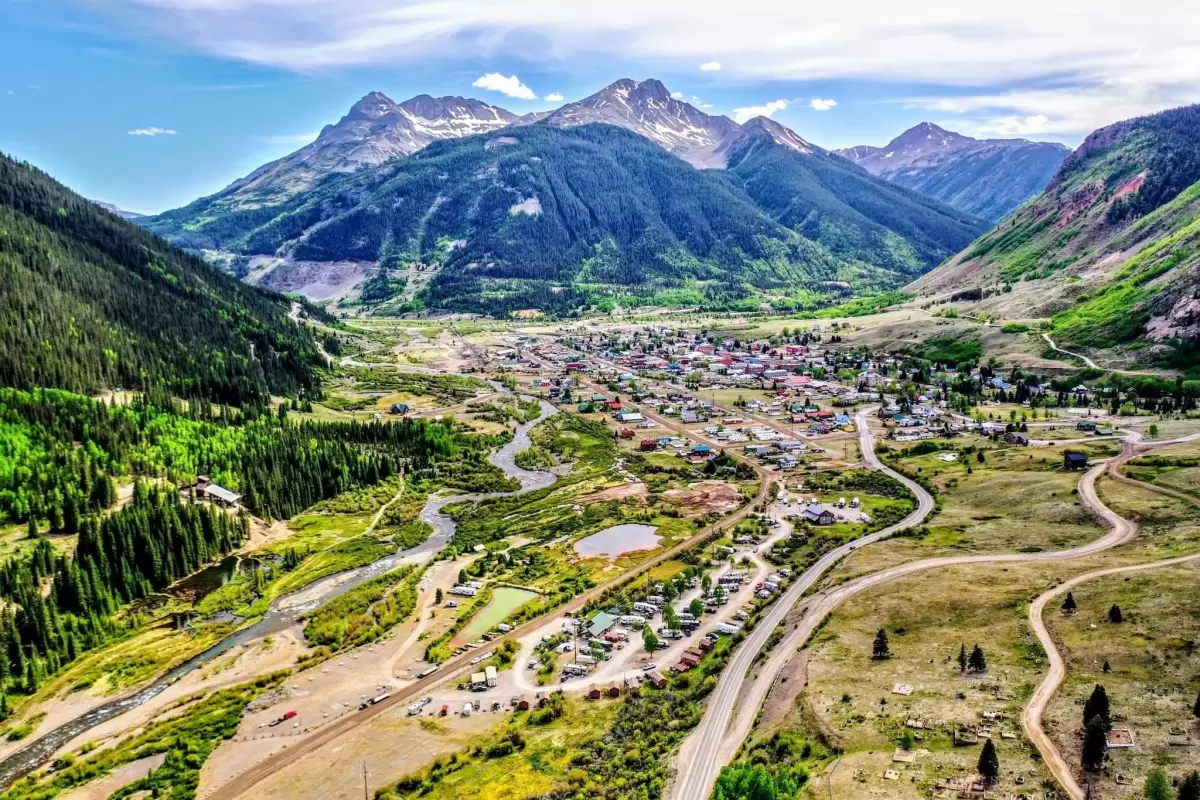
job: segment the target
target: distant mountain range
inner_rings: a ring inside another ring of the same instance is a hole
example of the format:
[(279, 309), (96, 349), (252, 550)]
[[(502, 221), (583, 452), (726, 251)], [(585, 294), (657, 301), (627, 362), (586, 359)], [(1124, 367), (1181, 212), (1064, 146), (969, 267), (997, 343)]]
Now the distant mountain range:
[[(475, 100), (421, 96), (399, 104), (372, 92), (307, 147), (255, 171), (217, 194), (141, 222), (181, 246), (215, 253), (253, 281), (291, 291), (330, 283), (319, 264), (352, 263), (362, 276), (380, 265), (362, 295), (378, 299), (402, 294), (407, 309), (424, 302), (436, 308), (504, 309), (516, 303), (565, 304), (620, 294), (623, 302), (649, 302), (671, 291), (691, 302), (746, 300), (768, 287), (783, 304), (822, 293), (896, 287), (938, 264), (987, 228), (985, 221), (878, 178), (765, 117), (741, 125), (678, 100), (658, 80), (620, 80), (588, 97), (550, 112), (522, 117)], [(581, 284), (577, 291), (545, 294), (546, 282)], [(477, 299), (464, 293), (468, 284), (485, 294)]]
[(142, 214), (125, 210), (113, 204), (104, 202), (94, 201), (96, 205), (124, 219), (133, 220), (147, 216)]
[(979, 140), (943, 129), (926, 121), (906, 131), (883, 147), (861, 146), (835, 151), (875, 175), (942, 201), (960, 210), (996, 222), (1042, 191), (1070, 151), (1065, 145), (1014, 139)]
[(1126, 348), (1140, 359), (1184, 367), (1200, 364), (1200, 203), (1200, 106), (1191, 106), (1122, 122), (1095, 131), (1063, 162), (1044, 193), (1014, 213), (956, 257), (908, 287), (930, 298), (978, 298), (982, 307), (1008, 319), (1053, 316), (1055, 341), (1077, 348)]

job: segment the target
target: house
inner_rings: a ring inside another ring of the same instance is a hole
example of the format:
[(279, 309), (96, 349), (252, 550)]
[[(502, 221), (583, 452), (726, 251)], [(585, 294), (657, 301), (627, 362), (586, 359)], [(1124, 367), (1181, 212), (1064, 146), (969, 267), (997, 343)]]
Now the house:
[(1086, 469), (1088, 466), (1088, 459), (1085, 453), (1070, 451), (1063, 452), (1063, 468), (1067, 470), (1075, 470)]
[(530, 707), (530, 697), (526, 694), (521, 694), (518, 699), (517, 709), (520, 711), (527, 711)]
[(649, 682), (657, 689), (662, 689), (666, 687), (667, 683), (666, 679), (659, 670), (656, 669), (649, 672), (648, 677)]
[(812, 524), (821, 525), (830, 525), (834, 524), (835, 518), (832, 512), (825, 508), (822, 504), (816, 503), (812, 503), (805, 508), (801, 515), (804, 520)]
[(624, 679), (624, 682), (627, 693), (633, 696), (636, 696), (640, 695), (640, 688), (641, 684), (638, 676), (634, 675), (635, 676), (629, 676)]
[(586, 695), (589, 700), (599, 700), (603, 695), (603, 690), (596, 684), (590, 685)]
[(410, 409), (409, 405), (405, 403), (393, 403), (389, 408), (389, 414), (398, 415), (404, 415), (408, 413)]
[(1083, 432), (1091, 432), (1096, 430), (1097, 426), (1097, 422), (1093, 420), (1079, 420), (1076, 424), (1076, 430)]
[(1013, 432), (1008, 432), (1003, 438), (1006, 443), (1021, 446), (1029, 446), (1030, 442), (1029, 437), (1025, 434)]
[(621, 685), (615, 682), (605, 687), (605, 695), (610, 698), (619, 698), (621, 693)]

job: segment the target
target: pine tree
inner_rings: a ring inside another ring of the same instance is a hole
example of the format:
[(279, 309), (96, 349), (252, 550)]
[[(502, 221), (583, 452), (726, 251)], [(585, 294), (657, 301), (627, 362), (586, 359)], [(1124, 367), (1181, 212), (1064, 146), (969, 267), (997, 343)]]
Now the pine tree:
[(1111, 623), (1119, 623), (1123, 622), (1123, 615), (1119, 606), (1115, 604), (1109, 609), (1108, 618)]
[(1165, 774), (1160, 769), (1154, 769), (1148, 774), (1144, 787), (1143, 793), (1146, 800), (1172, 800), (1171, 795), (1171, 791)]
[(1200, 719), (1200, 693), (1198, 693), (1196, 700), (1193, 706), (1193, 714), (1196, 718)]
[(1088, 721), (1085, 730), (1081, 762), (1084, 770), (1094, 772), (1099, 770), (1105, 759), (1107, 752), (1107, 745), (1105, 721), (1098, 715)]
[(1097, 684), (1090, 696), (1084, 705), (1083, 716), (1086, 724), (1098, 716), (1102, 721), (1105, 731), (1111, 730), (1111, 715), (1110, 700), (1105, 689), (1102, 685)]
[(994, 782), (998, 779), (1000, 772), (1000, 766), (998, 756), (995, 745), (991, 739), (987, 739), (982, 749), (977, 766), (978, 772), (985, 781), (990, 784)]
[(28, 538), (33, 539), (39, 538), (39, 533), (38, 524), (35, 516), (31, 514), (27, 523), (27, 530)]
[(969, 658), (969, 665), (971, 669), (978, 673), (986, 672), (987, 667), (985, 655), (980, 646), (977, 643), (973, 648)]
[(1069, 591), (1064, 600), (1061, 607), (1062, 612), (1067, 614), (1074, 613), (1077, 609), (1077, 605), (1072, 592)]
[(960, 672), (965, 672), (968, 666), (968, 656), (965, 647), (965, 643), (960, 645), (960, 650), (957, 661), (960, 667)]
[(1194, 771), (1180, 782), (1178, 794), (1178, 800), (1200, 800), (1200, 772)]
[(872, 658), (876, 660), (883, 660), (891, 657), (891, 653), (888, 638), (885, 630), (881, 628), (878, 631), (873, 644), (873, 654)]
[(1106, 659), (1103, 664), (1102, 668), (1102, 672), (1107, 674), (1111, 672), (1111, 667), (1109, 661)]

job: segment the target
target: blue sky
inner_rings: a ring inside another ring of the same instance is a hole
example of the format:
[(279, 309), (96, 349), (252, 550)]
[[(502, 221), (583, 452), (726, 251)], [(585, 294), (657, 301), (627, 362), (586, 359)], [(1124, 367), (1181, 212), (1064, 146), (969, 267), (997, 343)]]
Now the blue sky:
[[(400, 101), (418, 93), (472, 95), (519, 113), (556, 106), (547, 96), (576, 100), (621, 77), (655, 77), (705, 111), (736, 116), (738, 108), (766, 111), (816, 144), (829, 148), (886, 141), (923, 119), (974, 136), (1020, 136), (1076, 145), (1091, 129), (1123, 118), (1200, 100), (1200, 11), (1165, 0), (1142, 2), (1134, 19), (1124, 3), (1013, 0), (981, 11), (960, 2), (859, 2), (845, 7), (747, 0), (737, 4), (704, 0), (612, 0), (586, 7), (548, 0), (61, 0), (0, 0), (0, 150), (35, 163), (87, 196), (142, 212), (159, 212), (217, 190), (265, 162), (295, 149), (367, 93), (377, 89)], [(530, 100), (471, 85), (488, 72), (513, 77), (537, 97)]]

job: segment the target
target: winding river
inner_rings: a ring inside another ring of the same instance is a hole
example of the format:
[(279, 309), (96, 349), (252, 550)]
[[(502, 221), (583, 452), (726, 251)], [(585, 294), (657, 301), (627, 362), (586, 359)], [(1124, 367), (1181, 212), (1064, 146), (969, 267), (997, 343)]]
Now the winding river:
[[(261, 620), (232, 634), (201, 653), (176, 666), (138, 691), (97, 707), (46, 733), (0, 762), (0, 791), (42, 765), (59, 749), (84, 732), (151, 700), (188, 673), (235, 647), (261, 637), (282, 631), (295, 624), (299, 616), (358, 586), (403, 564), (427, 560), (442, 549), (455, 531), (455, 521), (441, 511), (449, 503), (480, 500), (511, 494), (507, 492), (470, 494), (437, 494), (430, 496), (418, 517), (433, 527), (433, 534), (421, 544), (385, 557), (368, 565), (324, 577), (275, 600)], [(532, 445), (528, 431), (559, 411), (543, 399), (539, 418), (518, 426), (512, 439), (488, 457), (493, 464), (520, 484), (519, 494), (549, 487), (558, 477), (550, 472), (525, 470), (516, 465), (514, 456)]]

